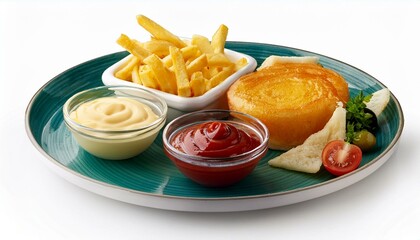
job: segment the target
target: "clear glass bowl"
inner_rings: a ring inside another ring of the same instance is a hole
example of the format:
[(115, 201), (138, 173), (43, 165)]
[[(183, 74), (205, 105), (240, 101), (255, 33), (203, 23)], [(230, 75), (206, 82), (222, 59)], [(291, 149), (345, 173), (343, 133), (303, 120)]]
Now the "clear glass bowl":
[[(268, 145), (269, 133), (267, 127), (259, 120), (249, 115), (238, 112), (226, 110), (204, 110), (183, 115), (175, 119), (166, 125), (163, 131), (163, 141), (165, 153), (183, 174), (192, 180), (202, 185), (212, 187), (222, 187), (231, 185), (241, 180), (251, 173), (261, 159), (266, 154)], [(185, 153), (177, 149), (173, 144), (174, 137), (179, 133), (191, 126), (201, 123), (216, 121), (231, 124), (258, 138), (260, 144), (252, 149), (234, 155), (221, 157), (205, 156), (199, 156)]]
[[(155, 94), (147, 90), (134, 87), (120, 86), (103, 86), (86, 90), (78, 93), (74, 95), (66, 101), (63, 107), (63, 112), (65, 123), (80, 146), (91, 154), (104, 159), (117, 160), (125, 159), (136, 156), (145, 150), (151, 145), (166, 122), (167, 110), (168, 110), (166, 102)], [(72, 119), (69, 115), (78, 108), (82, 104), (103, 97), (122, 97), (141, 102), (151, 108), (158, 118), (148, 125), (133, 129), (127, 130), (114, 129), (110, 130), (100, 130), (82, 125)]]

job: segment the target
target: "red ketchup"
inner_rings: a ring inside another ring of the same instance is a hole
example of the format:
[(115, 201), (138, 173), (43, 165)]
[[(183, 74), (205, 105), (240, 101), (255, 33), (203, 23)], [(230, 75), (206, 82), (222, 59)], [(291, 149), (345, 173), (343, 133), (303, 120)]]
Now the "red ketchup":
[(237, 127), (233, 124), (216, 121), (211, 122), (207, 122), (189, 126), (178, 133), (172, 138), (171, 145), (180, 151), (187, 154), (192, 155), (206, 157), (212, 157), (219, 158), (236, 156), (256, 148), (261, 144), (261, 140), (253, 133)]
[(175, 164), (182, 173), (194, 181), (202, 185), (212, 187), (220, 187), (232, 185), (250, 174), (267, 151), (267, 144), (262, 145), (262, 138), (255, 129), (238, 123), (218, 121), (207, 121), (209, 122), (199, 123), (178, 130), (168, 141), (176, 151), (164, 146), (165, 153)]

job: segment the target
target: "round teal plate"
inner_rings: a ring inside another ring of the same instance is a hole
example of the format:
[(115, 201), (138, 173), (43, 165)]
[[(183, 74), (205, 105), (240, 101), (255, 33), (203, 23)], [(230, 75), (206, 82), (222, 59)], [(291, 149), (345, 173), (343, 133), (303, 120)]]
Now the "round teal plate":
[[(45, 163), (61, 176), (73, 183), (92, 192), (114, 199), (134, 204), (155, 208), (186, 211), (217, 212), (255, 210), (280, 206), (308, 200), (328, 194), (355, 183), (372, 173), (388, 160), (397, 147), (404, 123), (403, 114), (398, 101), (393, 94), (387, 107), (379, 117), (380, 130), (377, 135), (377, 146), (374, 151), (364, 154), (361, 166), (351, 173), (340, 177), (334, 177), (323, 169), (315, 174), (308, 174), (270, 167), (266, 161), (282, 153), (278, 151), (270, 151), (249, 176), (237, 184), (226, 188), (208, 188), (200, 186), (183, 176), (163, 153), (161, 135), (149, 149), (140, 155), (131, 159), (120, 161), (109, 161), (96, 158), (83, 150), (75, 141), (64, 125), (62, 113), (62, 106), (69, 97), (82, 90), (102, 85), (101, 76), (104, 70), (128, 54), (124, 52), (119, 52), (91, 60), (69, 69), (47, 82), (31, 99), (26, 112), (26, 127), (28, 135), (34, 145), (45, 157)], [(281, 46), (243, 42), (228, 42), (226, 47), (249, 55), (255, 58), (259, 64), (270, 55), (297, 56), (319, 56), (321, 65), (339, 72), (348, 81), (352, 96), (362, 90), (366, 93), (371, 93), (385, 87), (382, 83), (366, 73), (347, 64), (325, 56), (302, 50)]]

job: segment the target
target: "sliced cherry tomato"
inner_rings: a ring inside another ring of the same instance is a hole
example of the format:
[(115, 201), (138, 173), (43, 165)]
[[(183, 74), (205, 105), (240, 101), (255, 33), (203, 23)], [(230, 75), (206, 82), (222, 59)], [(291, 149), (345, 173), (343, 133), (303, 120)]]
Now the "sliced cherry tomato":
[(357, 146), (353, 144), (348, 143), (342, 140), (335, 140), (328, 143), (323, 150), (322, 155), (322, 160), (323, 164), (327, 171), (336, 176), (340, 176), (350, 172), (356, 169), (360, 165), (362, 158), (362, 150)]

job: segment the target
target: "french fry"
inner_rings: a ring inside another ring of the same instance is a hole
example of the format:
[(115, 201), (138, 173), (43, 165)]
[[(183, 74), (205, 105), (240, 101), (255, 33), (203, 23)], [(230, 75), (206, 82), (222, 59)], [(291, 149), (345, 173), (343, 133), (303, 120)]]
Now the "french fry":
[(224, 67), (228, 67), (234, 64), (223, 54), (221, 53), (216, 53), (214, 54), (207, 54), (208, 66)]
[(169, 55), (169, 47), (172, 46), (176, 46), (172, 43), (164, 40), (151, 39), (153, 40), (148, 41), (143, 43), (142, 46), (151, 53), (155, 54), (160, 57), (164, 57), (168, 55)]
[(201, 55), (201, 53), (199, 49), (196, 45), (190, 45), (180, 49), (185, 61), (186, 60), (189, 59), (194, 58)]
[(144, 86), (149, 87), (155, 89), (159, 89), (159, 87), (152, 70), (151, 70), (150, 66), (146, 65), (141, 65), (139, 68), (139, 77), (141, 81)]
[(241, 58), (235, 62), (235, 68), (234, 70), (235, 72), (242, 68), (246, 65), (247, 65), (248, 62), (247, 62), (246, 58)]
[(191, 44), (196, 45), (202, 53), (206, 53), (211, 54), (209, 53), (214, 53), (214, 50), (212, 46), (211, 45), (210, 41), (205, 37), (200, 35), (194, 34), (196, 35), (193, 35), (191, 40)]
[(188, 97), (192, 96), (191, 95), (191, 88), (189, 83), (189, 79), (183, 57), (179, 49), (175, 47), (170, 47), (169, 49), (172, 60), (174, 71), (176, 78), (177, 88), (177, 92), (179, 96)]
[(231, 67), (227, 67), (215, 75), (210, 79), (209, 80), (209, 87), (212, 88), (218, 85), (228, 77), (234, 72), (234, 66), (229, 66)]
[(145, 58), (150, 55), (150, 52), (143, 48), (139, 42), (131, 40), (127, 35), (123, 34), (122, 33), (118, 39), (117, 38), (117, 43), (124, 48), (133, 55), (140, 59), (141, 61)]
[(147, 65), (149, 65), (154, 74), (156, 79), (159, 86), (162, 91), (174, 94), (177, 94), (177, 90), (175, 77), (174, 77), (172, 72), (171, 72), (166, 68), (161, 60), (157, 55), (153, 54), (143, 60)]
[(207, 66), (203, 68), (202, 71), (204, 78), (209, 79), (210, 79), (214, 76), (220, 72), (221, 71), (217, 68), (219, 67), (211, 67)]
[(131, 79), (133, 83), (138, 83), (136, 84), (142, 85), (142, 84), (139, 74), (139, 66), (137, 65), (136, 64), (132, 70), (131, 77)]
[(189, 77), (190, 76), (195, 72), (200, 71), (204, 68), (204, 67), (208, 65), (207, 58), (208, 57), (204, 54), (203, 54), (196, 58), (188, 64), (186, 69)]
[(173, 64), (172, 65), (172, 60), (171, 55), (169, 55), (165, 56), (162, 60), (162, 61), (165, 67), (169, 69), (170, 68), (171, 68)]
[(170, 32), (169, 31), (150, 19), (143, 15), (139, 15), (136, 17), (139, 25), (140, 25), (145, 29), (153, 36), (157, 39), (164, 40), (165, 40), (172, 43), (176, 46), (180, 48), (185, 47), (186, 43), (184, 42), (179, 38), (175, 35)]
[(199, 96), (203, 95), (206, 91), (207, 88), (206, 85), (205, 79), (202, 72), (198, 71), (199, 72), (195, 72), (191, 75), (191, 79), (190, 84), (193, 94), (193, 96)]
[(119, 78), (124, 80), (131, 81), (131, 74), (134, 67), (139, 64), (139, 60), (137, 57), (133, 56), (131, 56), (121, 68), (115, 73), (115, 77)]
[(227, 37), (228, 31), (228, 27), (222, 24), (223, 25), (220, 25), (218, 29), (215, 33), (212, 38), (211, 45), (214, 50), (214, 53), (224, 53), (225, 44)]

